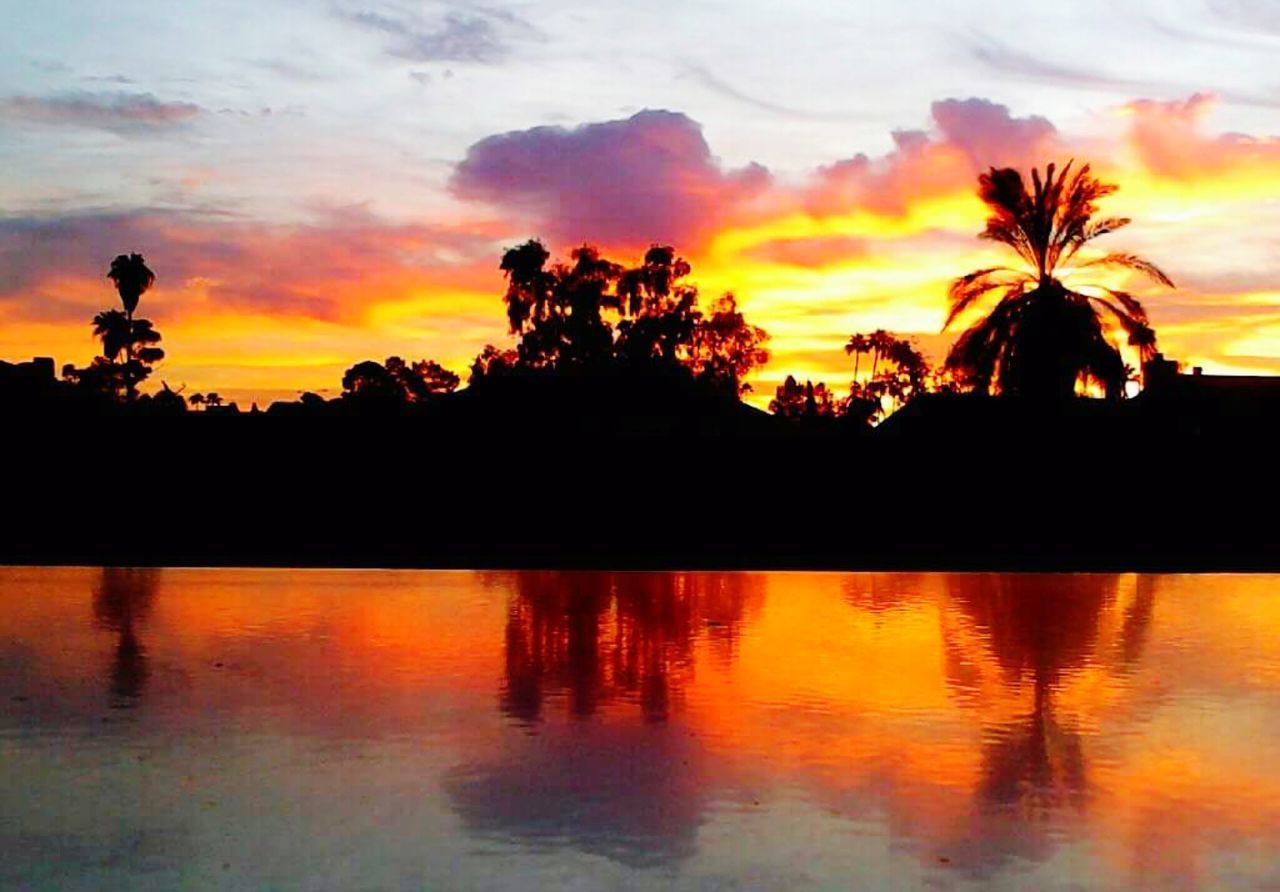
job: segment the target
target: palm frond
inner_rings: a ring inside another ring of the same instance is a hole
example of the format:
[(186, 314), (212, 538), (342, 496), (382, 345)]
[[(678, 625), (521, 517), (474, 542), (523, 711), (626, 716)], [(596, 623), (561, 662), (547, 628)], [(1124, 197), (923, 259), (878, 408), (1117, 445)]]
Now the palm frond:
[(1176, 287), (1168, 275), (1153, 263), (1135, 255), (1126, 253), (1113, 253), (1078, 264), (1080, 268), (1093, 267), (1121, 267), (1140, 272), (1157, 282), (1168, 287)]
[[(994, 267), (979, 270), (956, 279), (949, 288), (950, 310), (942, 328), (945, 330), (968, 308), (980, 299), (993, 291), (1018, 284), (1019, 280), (1028, 280), (1032, 278), (1024, 272), (1006, 267)], [(1002, 272), (1009, 275), (1004, 277), (998, 277)]]

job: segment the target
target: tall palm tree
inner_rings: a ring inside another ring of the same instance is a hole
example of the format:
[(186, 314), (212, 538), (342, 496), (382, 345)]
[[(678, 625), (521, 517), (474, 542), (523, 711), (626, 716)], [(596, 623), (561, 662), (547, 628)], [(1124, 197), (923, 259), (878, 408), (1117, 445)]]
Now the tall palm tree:
[(956, 279), (950, 289), (950, 311), (943, 329), (949, 328), (965, 311), (993, 296), (999, 297), (991, 311), (959, 337), (947, 357), (947, 368), (972, 380), (982, 391), (994, 384), (1000, 393), (1049, 400), (1070, 399), (1080, 378), (1100, 383), (1110, 399), (1123, 395), (1125, 375), (1121, 354), (1109, 337), (1107, 319), (1134, 338), (1136, 332), (1154, 351), (1154, 336), (1145, 309), (1132, 294), (1101, 285), (1065, 285), (1059, 277), (1066, 268), (1122, 268), (1138, 272), (1170, 288), (1174, 283), (1155, 265), (1130, 253), (1110, 253), (1087, 260), (1075, 260), (1079, 251), (1095, 239), (1130, 224), (1128, 217), (1095, 218), (1097, 201), (1118, 188), (1093, 177), (1087, 164), (1071, 175), (1072, 161), (1059, 172), (1049, 163), (1043, 177), (1033, 168), (1031, 191), (1017, 170), (993, 168), (980, 176), (979, 195), (992, 212), (980, 237), (1011, 247), (1024, 264), (1022, 268), (990, 267)]
[(112, 309), (98, 313), (93, 320), (93, 334), (103, 342), (103, 355), (114, 362), (121, 352), (130, 352), (133, 340), (131, 322), (124, 312)]
[(112, 262), (107, 277), (112, 279), (122, 301), (126, 315), (131, 319), (141, 297), (154, 283), (155, 275), (146, 265), (142, 255), (136, 253), (118, 255)]

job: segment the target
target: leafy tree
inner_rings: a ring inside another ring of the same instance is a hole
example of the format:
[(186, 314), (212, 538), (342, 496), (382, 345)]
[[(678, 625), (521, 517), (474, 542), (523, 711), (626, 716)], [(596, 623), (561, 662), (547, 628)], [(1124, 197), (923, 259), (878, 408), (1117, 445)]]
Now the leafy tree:
[(409, 364), (397, 356), (391, 356), (382, 364), (372, 361), (360, 362), (345, 372), (342, 381), (345, 399), (357, 399), (366, 404), (383, 403), (390, 405), (401, 405), (411, 403), (426, 403), (457, 388), (460, 381), (458, 376), (433, 361), (420, 360)]
[(769, 410), (780, 417), (792, 420), (823, 418), (833, 418), (841, 414), (839, 402), (821, 381), (816, 385), (807, 380), (802, 386), (794, 377), (789, 375), (781, 386), (777, 388), (776, 395), (769, 405)]
[(112, 262), (107, 275), (114, 283), (125, 310), (110, 309), (99, 313), (93, 319), (93, 335), (102, 342), (102, 356), (95, 359), (88, 368), (78, 369), (71, 365), (64, 367), (64, 379), (114, 400), (136, 401), (138, 386), (152, 373), (154, 365), (164, 358), (165, 352), (158, 345), (162, 338), (150, 320), (133, 317), (139, 300), (155, 281), (155, 274), (146, 266), (141, 254), (118, 255)]
[(473, 384), (488, 377), (496, 377), (513, 373), (518, 368), (520, 359), (519, 354), (514, 350), (502, 350), (492, 345), (486, 345), (481, 353), (477, 356), (472, 365), (470, 371), (469, 383)]
[(205, 396), (201, 393), (193, 393), (188, 401), (193, 406), (203, 405), (205, 402)]
[(686, 281), (691, 266), (669, 246), (652, 246), (640, 266), (629, 269), (602, 256), (588, 244), (573, 250), (570, 263), (549, 264), (550, 254), (536, 239), (506, 251), (500, 265), (509, 283), (504, 297), (511, 332), (519, 337), (514, 354), (488, 346), (472, 366), (472, 381), (498, 373), (596, 371), (612, 366), (683, 369), (698, 381), (736, 396), (743, 390), (742, 378), (768, 359), (765, 331), (745, 322), (731, 294), (718, 299), (706, 316), (698, 307), (698, 289)]
[(979, 194), (991, 213), (981, 237), (1010, 247), (1022, 262), (1022, 268), (990, 267), (959, 277), (950, 288), (950, 311), (943, 329), (950, 327), (967, 310), (994, 296), (997, 300), (989, 312), (959, 337), (948, 355), (947, 366), (960, 372), (977, 387), (1049, 402), (1072, 398), (1080, 381), (1096, 381), (1112, 399), (1123, 395), (1124, 365), (1118, 348), (1109, 340), (1107, 321), (1154, 349), (1154, 338), (1145, 309), (1130, 293), (1099, 285), (1066, 286), (1057, 276), (1064, 267), (1130, 269), (1172, 288), (1173, 282), (1153, 264), (1132, 254), (1112, 253), (1077, 261), (1077, 253), (1095, 239), (1129, 225), (1129, 218), (1111, 217), (1096, 219), (1097, 202), (1118, 188), (1092, 177), (1088, 164), (1071, 174), (1072, 162), (1059, 173), (1051, 163), (1043, 176), (1033, 168), (1030, 191), (1017, 169), (993, 169), (979, 177)]
[[(910, 340), (896, 337), (882, 328), (870, 334), (853, 334), (844, 350), (855, 358), (854, 378), (845, 406), (846, 414), (864, 416), (870, 421), (885, 410), (885, 400), (894, 408), (899, 408), (920, 394), (930, 390), (933, 374), (925, 358)], [(872, 358), (870, 376), (865, 380), (859, 379), (858, 362), (860, 355), (870, 353)]]
[(223, 404), (223, 398), (216, 392), (210, 392), (205, 395), (204, 399), (205, 405), (207, 409), (220, 408)]
[(768, 362), (769, 354), (765, 346), (769, 336), (762, 328), (748, 324), (738, 308), (733, 294), (727, 294), (715, 301), (710, 316), (700, 321), (694, 330), (688, 365), (697, 380), (711, 385), (723, 393), (737, 397), (751, 388), (743, 380), (752, 370)]

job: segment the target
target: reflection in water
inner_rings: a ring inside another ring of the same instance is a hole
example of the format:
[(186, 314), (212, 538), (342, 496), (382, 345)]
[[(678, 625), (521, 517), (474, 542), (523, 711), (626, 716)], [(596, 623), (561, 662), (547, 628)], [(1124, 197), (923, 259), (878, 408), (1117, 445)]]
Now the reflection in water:
[[(763, 600), (762, 577), (745, 574), (685, 573), (621, 573), (529, 571), (491, 579), (512, 587), (505, 636), (505, 671), (500, 700), (501, 713), (522, 723), (539, 723), (538, 735), (521, 737), (499, 760), (464, 767), (451, 776), (448, 787), (456, 808), (475, 833), (544, 844), (561, 843), (632, 866), (650, 866), (690, 857), (709, 793), (705, 754), (689, 733), (667, 733), (662, 727), (693, 675), (695, 644), (703, 641), (721, 664), (731, 664), (745, 616), (758, 609)], [(543, 712), (547, 698), (566, 695), (571, 716), (583, 720), (615, 702), (638, 702), (642, 723), (620, 719), (601, 724), (546, 725)]]
[(93, 592), (93, 608), (95, 619), (99, 626), (116, 633), (118, 637), (111, 665), (109, 686), (113, 708), (130, 708), (136, 705), (149, 676), (147, 651), (136, 635), (151, 612), (160, 572), (154, 569), (103, 568), (100, 579)]
[[(976, 884), (1021, 888), (1264, 887), (1280, 879), (1270, 854), (1280, 843), (1280, 776), (1269, 757), (1280, 726), (1280, 600), (1270, 577), (739, 574), (305, 572), (0, 568), (0, 800), (0, 888), (494, 887), (699, 888), (955, 887)], [(147, 705), (122, 721), (104, 711), (104, 688), (113, 706)]]
[(645, 719), (665, 721), (683, 680), (691, 676), (694, 639), (705, 638), (714, 653), (727, 662), (731, 662), (746, 610), (758, 608), (762, 598), (761, 577), (747, 574), (685, 573), (620, 573), (528, 571), (497, 577), (515, 588), (509, 608), (505, 639), (506, 672), (500, 700), (505, 715), (528, 723), (540, 720), (545, 697), (567, 692), (570, 713), (581, 718), (593, 715), (604, 703), (617, 699), (638, 700)]
[[(1031, 712), (993, 725), (984, 722), (981, 777), (977, 788), (978, 814), (1019, 821), (1016, 834), (1001, 834), (987, 824), (981, 826), (981, 849), (988, 857), (1044, 855), (1051, 846), (1049, 824), (1066, 809), (1082, 810), (1088, 795), (1087, 763), (1083, 734), (1077, 720), (1060, 718), (1054, 703), (1066, 677), (1098, 662), (1097, 645), (1102, 611), (1117, 601), (1119, 578), (1113, 575), (948, 575), (947, 595), (971, 622), (981, 641), (1000, 667), (1003, 684), (1015, 692), (1032, 687)], [(1125, 614), (1122, 642), (1123, 662), (1130, 667), (1139, 659), (1152, 612), (1154, 588), (1144, 579)], [(972, 685), (972, 676), (950, 677), (951, 684)], [(951, 666), (970, 664), (970, 660), (952, 661)]]

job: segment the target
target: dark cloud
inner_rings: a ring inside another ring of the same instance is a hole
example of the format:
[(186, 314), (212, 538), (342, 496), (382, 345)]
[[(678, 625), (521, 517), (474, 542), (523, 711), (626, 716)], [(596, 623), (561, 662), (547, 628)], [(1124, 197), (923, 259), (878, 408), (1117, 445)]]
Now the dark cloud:
[(769, 173), (756, 164), (726, 172), (711, 153), (698, 124), (683, 114), (646, 109), (628, 119), (588, 124), (571, 129), (546, 126), (492, 136), (472, 146), (452, 177), (451, 188), (461, 198), (488, 202), (524, 217), (539, 232), (565, 242), (591, 241), (619, 247), (665, 242), (689, 249), (731, 214), (735, 207), (760, 193), (770, 183)]
[(124, 135), (151, 132), (183, 125), (195, 119), (201, 112), (200, 106), (186, 102), (165, 102), (148, 93), (100, 92), (69, 92), (43, 97), (13, 96), (0, 103), (0, 114), (11, 118), (53, 125), (77, 126), (106, 130)]
[(134, 85), (136, 81), (124, 75), (115, 74), (113, 75), (89, 75), (82, 78), (85, 82), (100, 83), (107, 83), (119, 85)]
[(371, 10), (342, 14), (347, 20), (390, 37), (388, 52), (396, 57), (418, 63), (439, 61), (493, 63), (505, 57), (507, 49), (491, 16), (466, 13), (449, 13), (439, 25), (433, 27), (409, 15)]

